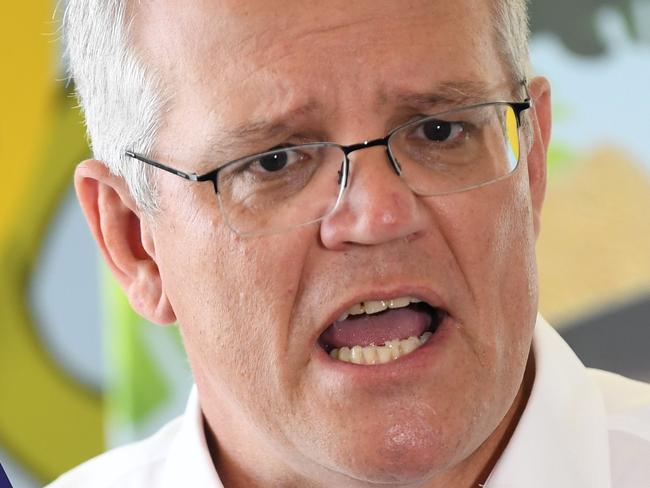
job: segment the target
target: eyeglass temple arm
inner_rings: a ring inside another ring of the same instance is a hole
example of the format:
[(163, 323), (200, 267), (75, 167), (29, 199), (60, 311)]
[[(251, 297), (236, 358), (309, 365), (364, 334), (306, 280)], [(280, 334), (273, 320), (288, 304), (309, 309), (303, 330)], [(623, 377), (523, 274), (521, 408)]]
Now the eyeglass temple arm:
[(528, 90), (527, 81), (525, 78), (521, 82), (525, 92), (525, 98), (523, 102), (518, 102), (510, 103), (510, 105), (515, 111), (516, 118), (519, 125), (522, 123), (521, 118), (521, 114), (526, 110), (530, 109), (533, 105), (533, 101)]
[(525, 92), (525, 98), (524, 102), (530, 103), (530, 107), (533, 107), (533, 101), (528, 88), (528, 81), (525, 77), (521, 82)]
[(125, 155), (143, 162), (147, 164), (168, 172), (175, 175), (191, 181), (202, 181), (201, 177), (195, 173), (187, 173), (163, 164), (145, 157), (139, 154), (132, 151), (125, 151)]

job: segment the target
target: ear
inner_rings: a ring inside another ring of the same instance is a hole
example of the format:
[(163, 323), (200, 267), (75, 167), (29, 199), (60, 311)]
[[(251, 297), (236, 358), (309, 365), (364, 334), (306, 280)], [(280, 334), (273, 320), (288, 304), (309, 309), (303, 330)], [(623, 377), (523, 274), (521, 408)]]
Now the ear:
[(155, 258), (155, 246), (150, 224), (137, 207), (123, 179), (111, 174), (104, 164), (96, 160), (87, 160), (77, 166), (74, 177), (75, 188), (80, 204), (93, 235), (108, 266), (126, 294), (135, 311), (151, 322), (159, 324), (169, 324), (176, 320), (175, 314), (163, 288), (161, 277)]
[(552, 119), (551, 110), (551, 90), (548, 80), (542, 77), (536, 77), (529, 83), (529, 91), (533, 104), (529, 119), (532, 131), (531, 143), (527, 158), (529, 181), (532, 203), (535, 235), (539, 237), (541, 213), (545, 195), (547, 176), (547, 155), (551, 132)]

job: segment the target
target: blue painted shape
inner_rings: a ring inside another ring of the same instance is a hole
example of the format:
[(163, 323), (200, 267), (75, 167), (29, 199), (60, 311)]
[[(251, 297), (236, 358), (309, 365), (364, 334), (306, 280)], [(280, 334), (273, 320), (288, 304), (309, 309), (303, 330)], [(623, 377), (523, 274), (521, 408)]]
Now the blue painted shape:
[(2, 466), (1, 461), (0, 464), (0, 488), (12, 488), (12, 485), (9, 480)]

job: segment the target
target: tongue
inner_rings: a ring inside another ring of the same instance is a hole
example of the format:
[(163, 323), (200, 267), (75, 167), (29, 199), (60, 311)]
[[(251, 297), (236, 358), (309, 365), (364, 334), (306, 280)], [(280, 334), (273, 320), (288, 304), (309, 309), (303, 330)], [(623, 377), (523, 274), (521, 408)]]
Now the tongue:
[(388, 341), (396, 339), (405, 339), (411, 336), (418, 337), (426, 331), (430, 323), (431, 319), (428, 313), (408, 308), (389, 310), (379, 314), (351, 317), (346, 320), (332, 324), (321, 336), (320, 342), (335, 348), (339, 348), (344, 346), (351, 347), (358, 345), (362, 346), (375, 345), (382, 345)]

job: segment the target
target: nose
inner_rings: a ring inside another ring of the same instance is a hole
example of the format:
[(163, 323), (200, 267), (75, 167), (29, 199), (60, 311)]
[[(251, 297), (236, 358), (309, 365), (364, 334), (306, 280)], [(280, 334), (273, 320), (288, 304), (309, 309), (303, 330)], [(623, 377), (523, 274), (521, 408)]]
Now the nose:
[(353, 244), (368, 245), (376, 245), (404, 238), (416, 236), (425, 229), (427, 218), (426, 208), (420, 197), (416, 196), (399, 176), (390, 162), (385, 147), (372, 147), (350, 154), (350, 173), (346, 189), (336, 210), (321, 222), (320, 231), (321, 240), (326, 247), (333, 249), (343, 249)]

